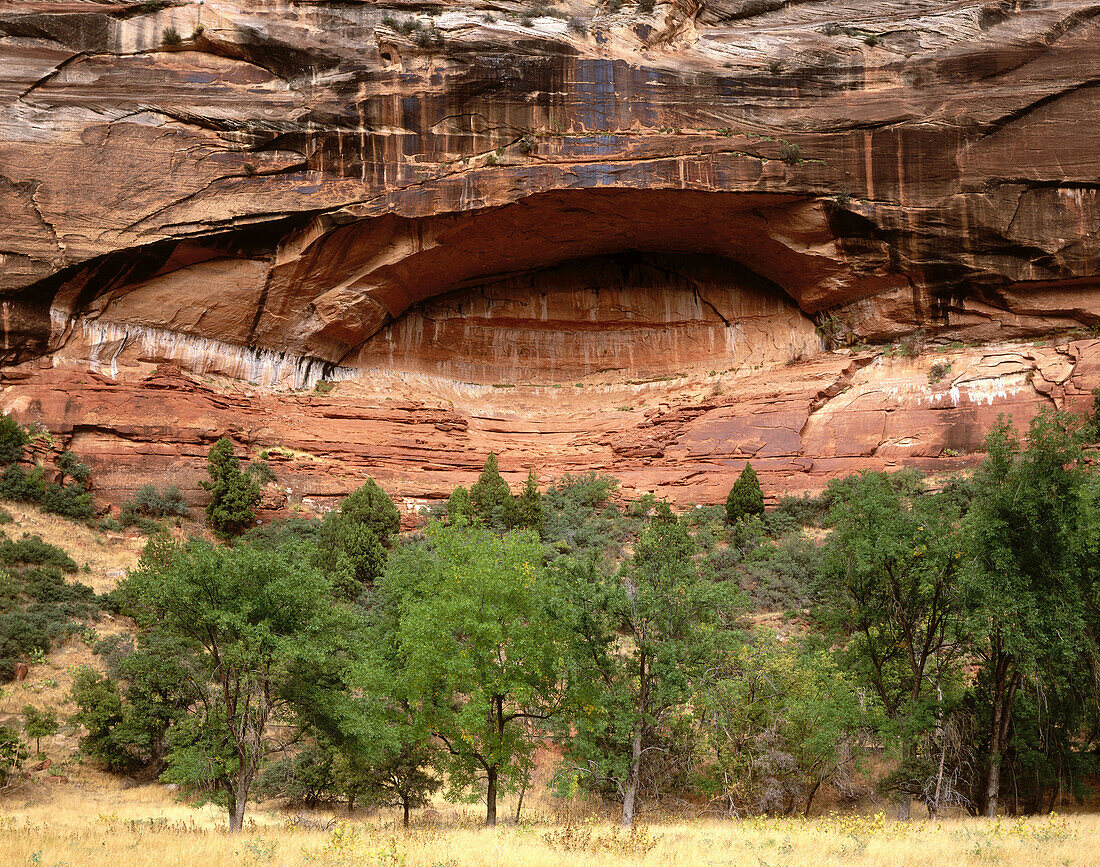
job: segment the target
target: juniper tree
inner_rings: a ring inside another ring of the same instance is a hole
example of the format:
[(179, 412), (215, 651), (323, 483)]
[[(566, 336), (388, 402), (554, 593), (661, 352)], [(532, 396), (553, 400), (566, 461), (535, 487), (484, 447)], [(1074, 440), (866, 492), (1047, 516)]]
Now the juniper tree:
[(726, 502), (726, 510), (727, 520), (731, 525), (747, 517), (764, 515), (764, 500), (757, 476), (751, 465), (747, 463), (729, 493)]

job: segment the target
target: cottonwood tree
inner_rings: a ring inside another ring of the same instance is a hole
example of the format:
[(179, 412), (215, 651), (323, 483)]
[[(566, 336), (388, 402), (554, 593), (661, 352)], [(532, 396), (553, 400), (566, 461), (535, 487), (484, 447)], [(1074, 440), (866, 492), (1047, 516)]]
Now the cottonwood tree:
[[(923, 728), (942, 713), (942, 692), (960, 648), (956, 628), (960, 614), (957, 580), (962, 544), (958, 531), (958, 512), (951, 500), (924, 493), (919, 485), (906, 487), (907, 479), (892, 479), (884, 473), (866, 472), (830, 486), (832, 504), (826, 524), (832, 529), (826, 545), (819, 579), (817, 616), (823, 624), (848, 638), (843, 654), (850, 671), (873, 688), (894, 725), (901, 747), (903, 770), (917, 758), (915, 750)], [(924, 789), (899, 780), (901, 818), (908, 818), (910, 794)]]
[(405, 707), (425, 740), (434, 737), (443, 746), (438, 760), (448, 779), (450, 797), (485, 785), (487, 826), (496, 824), (498, 794), (521, 783), (522, 770), (541, 740), (526, 723), (550, 719), (560, 705), (564, 687), (560, 665), (565, 639), (560, 623), (550, 615), (542, 549), (534, 532), (526, 531), (500, 536), (459, 519), (447, 524), (431, 523), (426, 530), (426, 544), (403, 546), (394, 553), (375, 589), (377, 644), (388, 644), (386, 700)]
[(284, 749), (309, 724), (347, 712), (353, 700), (346, 682), (356, 665), (360, 622), (350, 609), (333, 603), (330, 587), (299, 549), (218, 548), (199, 541), (156, 546), (120, 587), (125, 610), (137, 619), (139, 633), (136, 653), (155, 654), (168, 645), (182, 655), (194, 701), (170, 731), (165, 780), (224, 794), (232, 832), (242, 829), (249, 790), (269, 755)]
[(780, 641), (769, 631), (761, 630), (742, 646), (716, 660), (714, 677), (708, 678), (692, 704), (703, 735), (701, 778), (714, 806), (730, 814), (755, 813), (790, 813), (797, 809), (808, 816), (820, 787), (828, 782), (842, 787), (853, 771), (865, 744), (877, 729), (881, 705), (837, 665), (831, 654), (806, 641)]
[(1002, 418), (986, 439), (987, 457), (974, 475), (972, 504), (965, 520), (966, 566), (964, 573), (970, 643), (984, 665), (978, 681), (978, 698), (987, 706), (984, 773), (978, 792), (979, 809), (987, 816), (997, 815), (1001, 785), (1001, 766), (1009, 743), (1018, 693), (1024, 687), (1040, 692), (1064, 672), (1072, 672), (1081, 662), (1098, 659), (1095, 632), (1088, 613), (1094, 608), (1091, 578), (1082, 572), (1088, 563), (1081, 546), (1086, 524), (1085, 475), (1079, 441), (1079, 420), (1062, 413), (1044, 412), (1032, 420), (1025, 447), (1010, 422)]
[(699, 571), (694, 540), (666, 504), (661, 502), (637, 538), (632, 556), (617, 574), (605, 574), (596, 557), (559, 564), (566, 602), (562, 619), (571, 625), (576, 672), (574, 735), (568, 745), (568, 766), (597, 783), (611, 784), (623, 799), (622, 824), (629, 827), (635, 819), (642, 779), (650, 762), (680, 718), (691, 714), (691, 701), (724, 647), (729, 647), (735, 636), (728, 628), (741, 605), (740, 594), (729, 584), (716, 584)]

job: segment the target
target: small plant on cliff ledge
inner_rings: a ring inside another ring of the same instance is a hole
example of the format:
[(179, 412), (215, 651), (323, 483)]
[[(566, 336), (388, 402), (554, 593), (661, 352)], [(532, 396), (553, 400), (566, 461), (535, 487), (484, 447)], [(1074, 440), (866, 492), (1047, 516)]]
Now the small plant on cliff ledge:
[(162, 43), (167, 46), (176, 46), (181, 44), (182, 38), (179, 32), (174, 27), (170, 27), (163, 30), (162, 35)]
[(780, 160), (789, 165), (797, 165), (803, 161), (800, 155), (800, 149), (799, 145), (786, 142), (782, 142), (779, 154)]
[(936, 362), (930, 369), (928, 375), (928, 381), (930, 385), (934, 385), (940, 382), (950, 373), (953, 365), (949, 362)]
[(212, 498), (206, 509), (207, 516), (216, 532), (223, 536), (235, 536), (252, 524), (261, 495), (259, 485), (241, 471), (239, 459), (235, 456), (233, 442), (224, 436), (212, 448), (208, 457), (208, 473), (211, 481), (199, 483), (203, 488), (211, 492)]

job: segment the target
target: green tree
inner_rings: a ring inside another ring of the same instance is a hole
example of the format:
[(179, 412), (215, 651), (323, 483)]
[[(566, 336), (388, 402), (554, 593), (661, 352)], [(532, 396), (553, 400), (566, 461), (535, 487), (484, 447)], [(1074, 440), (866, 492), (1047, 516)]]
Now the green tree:
[(316, 563), (330, 580), (342, 598), (356, 599), (365, 584), (374, 581), (381, 573), (386, 560), (386, 550), (399, 529), (400, 520), (397, 508), (389, 497), (371, 478), (366, 483), (347, 497), (338, 509), (329, 513), (320, 527), (318, 542), (314, 557)]
[(24, 723), (24, 732), (28, 738), (33, 738), (35, 742), (35, 754), (41, 754), (40, 743), (41, 739), (51, 737), (58, 732), (60, 726), (56, 710), (52, 708), (45, 708), (39, 709), (32, 705), (25, 705), (23, 709)]
[(764, 500), (757, 476), (750, 463), (746, 463), (745, 467), (730, 491), (726, 503), (726, 509), (727, 521), (732, 525), (747, 517), (764, 515)]
[(456, 486), (449, 497), (447, 505), (447, 520), (465, 519), (472, 522), (475, 518), (469, 492), (464, 486)]
[(528, 474), (524, 489), (520, 496), (516, 499), (514, 524), (516, 528), (533, 530), (541, 535), (544, 527), (544, 518), (541, 494), (538, 489), (537, 478), (532, 468)]
[(482, 527), (459, 520), (449, 524), (431, 523), (426, 530), (427, 544), (402, 546), (395, 552), (376, 588), (377, 619), (374, 645), (387, 645), (383, 670), (390, 703), (410, 709), (412, 724), (444, 745), (441, 757), (452, 798), (483, 783), (486, 791), (486, 825), (496, 824), (498, 792), (518, 783), (540, 739), (527, 722), (547, 720), (556, 710), (563, 694), (559, 662), (566, 641), (558, 620), (549, 615), (541, 545), (529, 530), (500, 537)]
[(201, 486), (211, 494), (211, 501), (206, 508), (206, 515), (217, 534), (227, 537), (236, 535), (249, 527), (254, 520), (256, 508), (261, 498), (260, 488), (253, 479), (241, 471), (239, 458), (235, 455), (233, 443), (229, 438), (223, 437), (211, 448), (208, 458), (208, 469), (209, 481), (200, 482)]
[(29, 436), (25, 428), (8, 414), (0, 414), (0, 464), (7, 465), (16, 463), (22, 459), (25, 446), (29, 440)]
[(484, 464), (481, 474), (470, 490), (470, 501), (476, 515), (482, 519), (488, 526), (502, 530), (511, 529), (516, 523), (515, 500), (507, 484), (500, 474), (496, 455), (491, 451)]
[(741, 603), (738, 591), (729, 584), (716, 584), (699, 571), (694, 540), (666, 504), (661, 502), (638, 537), (631, 558), (614, 577), (603, 571), (596, 556), (559, 564), (565, 602), (561, 616), (573, 631), (577, 688), (573, 706), (579, 709), (572, 723), (576, 733), (569, 745), (569, 762), (575, 771), (585, 774), (591, 782), (610, 784), (623, 800), (622, 822), (632, 825), (647, 764), (681, 719), (690, 719), (692, 701), (718, 654), (736, 638), (728, 628)]
[(23, 762), (27, 758), (28, 752), (16, 729), (8, 726), (0, 726), (0, 791), (5, 790), (18, 775)]
[(985, 440), (986, 457), (973, 479), (973, 500), (964, 522), (966, 566), (963, 572), (970, 644), (984, 666), (978, 680), (979, 699), (987, 709), (983, 779), (977, 793), (980, 810), (989, 817), (998, 814), (1001, 768), (1009, 743), (1018, 693), (1022, 688), (1043, 691), (1080, 665), (1080, 659), (1098, 659), (1096, 641), (1087, 616), (1094, 607), (1090, 583), (1082, 574), (1082, 543), (1086, 535), (1086, 477), (1081, 460), (1079, 420), (1062, 413), (1044, 412), (1031, 421), (1026, 448), (1009, 421), (1002, 419)]
[[(882, 472), (866, 472), (830, 486), (831, 508), (826, 522), (832, 530), (824, 549), (818, 589), (817, 618), (846, 639), (843, 655), (848, 668), (862, 682), (873, 688), (891, 720), (901, 747), (903, 765), (913, 763), (921, 734), (943, 716), (942, 696), (944, 683), (953, 677), (952, 666), (959, 652), (956, 627), (959, 614), (957, 579), (961, 546), (958, 530), (959, 513), (951, 500), (913, 490), (904, 495), (891, 478)], [(902, 796), (898, 814), (904, 819), (909, 817), (909, 795), (925, 792), (924, 780), (897, 780)]]
[(716, 808), (735, 816), (747, 813), (789, 813), (798, 808), (808, 817), (820, 786), (847, 778), (878, 725), (879, 703), (864, 699), (855, 680), (840, 670), (830, 654), (801, 641), (779, 642), (771, 632), (760, 631), (744, 646), (715, 660), (716, 675), (706, 681), (692, 704), (705, 734), (701, 784)]
[(297, 733), (321, 719), (338, 720), (355, 704), (347, 683), (357, 664), (361, 621), (348, 607), (333, 605), (329, 586), (300, 549), (217, 548), (199, 541), (156, 547), (120, 587), (125, 610), (136, 618), (140, 632), (137, 652), (158, 653), (170, 645), (183, 654), (197, 698), (171, 729), (164, 779), (225, 794), (231, 832), (242, 828), (249, 789), (270, 754), (284, 749)]

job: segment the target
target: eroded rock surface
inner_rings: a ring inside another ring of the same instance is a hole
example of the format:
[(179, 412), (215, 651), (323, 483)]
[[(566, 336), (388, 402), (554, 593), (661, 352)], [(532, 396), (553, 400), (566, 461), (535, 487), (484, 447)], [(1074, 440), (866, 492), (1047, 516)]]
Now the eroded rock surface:
[[(1090, 342), (1019, 343), (1100, 322), (1100, 3), (1075, 0), (1017, 3), (722, 0), (658, 3), (651, 14), (567, 0), (554, 16), (511, 2), (411, 7), (345, 2), (61, 2), (0, 0), (0, 310), (6, 406), (67, 435), (101, 460), (105, 492), (131, 488), (127, 473), (188, 473), (212, 437), (227, 429), (253, 447), (283, 443), (313, 457), (287, 459), (301, 496), (334, 496), (365, 472), (411, 480), (401, 491), (414, 498), (439, 496), (496, 447), (512, 471), (607, 467), (639, 490), (659, 488), (681, 499), (714, 499), (746, 457), (763, 462), (774, 486), (886, 461), (961, 461), (1000, 410), (1024, 417), (1099, 385)], [(832, 344), (893, 341), (919, 331), (927, 341), (999, 342), (955, 357), (950, 388), (934, 402), (921, 364), (820, 352)], [(324, 377), (341, 383), (325, 398), (300, 393)], [(143, 460), (122, 471), (129, 449)]]

